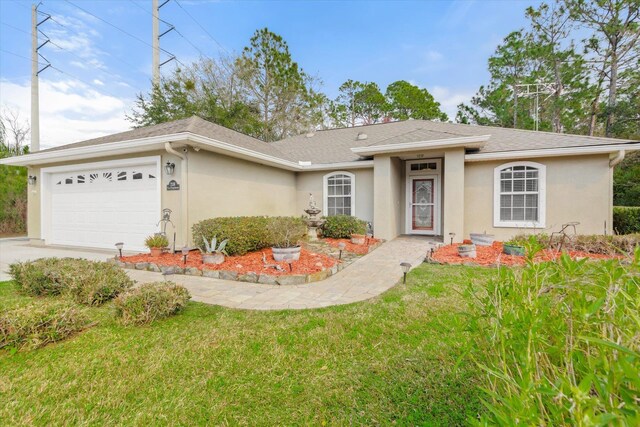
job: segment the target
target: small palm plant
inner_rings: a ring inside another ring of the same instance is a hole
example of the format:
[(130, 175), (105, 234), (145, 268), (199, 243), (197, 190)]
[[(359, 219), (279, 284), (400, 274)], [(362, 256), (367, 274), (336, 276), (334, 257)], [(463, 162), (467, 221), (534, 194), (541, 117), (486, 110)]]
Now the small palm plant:
[(207, 238), (203, 236), (204, 249), (201, 247), (200, 249), (203, 253), (203, 263), (208, 264), (221, 264), (224, 260), (225, 255), (228, 255), (225, 249), (229, 239), (222, 240), (218, 245), (217, 237), (213, 237), (210, 243)]

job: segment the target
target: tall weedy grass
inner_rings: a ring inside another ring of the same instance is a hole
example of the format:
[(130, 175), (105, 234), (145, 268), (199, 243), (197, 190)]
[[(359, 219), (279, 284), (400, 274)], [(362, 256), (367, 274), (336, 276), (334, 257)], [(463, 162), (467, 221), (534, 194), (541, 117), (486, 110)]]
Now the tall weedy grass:
[(527, 263), (523, 269), (501, 269), (485, 290), (469, 287), (468, 291), (474, 335), (472, 355), (483, 374), (484, 403), (488, 412), (479, 420), (473, 420), (480, 425), (494, 424), (507, 425), (640, 425), (640, 247), (628, 265), (616, 260), (598, 262), (571, 259), (564, 255), (556, 262), (534, 264), (533, 259), (539, 248), (532, 240), (528, 248)]

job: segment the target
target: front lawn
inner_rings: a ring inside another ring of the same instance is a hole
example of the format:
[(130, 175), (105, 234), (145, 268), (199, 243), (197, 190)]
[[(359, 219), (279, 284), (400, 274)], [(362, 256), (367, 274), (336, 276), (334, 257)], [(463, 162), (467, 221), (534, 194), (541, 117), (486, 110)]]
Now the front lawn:
[[(406, 286), (400, 285), (376, 299), (355, 304), (318, 310), (265, 312), (234, 310), (191, 302), (181, 314), (145, 327), (123, 327), (112, 318), (113, 303), (88, 311), (98, 325), (66, 341), (29, 352), (0, 352), (0, 419), (5, 425), (30, 424), (42, 425), (79, 424), (242, 424), (246, 425), (337, 424), (398, 424), (459, 425), (482, 412), (477, 385), (480, 374), (468, 359), (461, 357), (467, 342), (465, 304), (459, 293), (469, 281), (481, 281), (495, 274), (495, 270), (455, 266), (423, 265), (410, 273)], [(33, 299), (18, 295), (12, 282), (0, 283), (0, 311), (26, 304)]]

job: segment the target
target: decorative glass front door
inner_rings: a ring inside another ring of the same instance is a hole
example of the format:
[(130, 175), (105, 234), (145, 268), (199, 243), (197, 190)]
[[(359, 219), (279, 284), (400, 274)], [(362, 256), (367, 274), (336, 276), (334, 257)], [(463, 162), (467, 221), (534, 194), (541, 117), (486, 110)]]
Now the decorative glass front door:
[(435, 178), (411, 178), (412, 189), (411, 206), (411, 218), (412, 230), (417, 231), (433, 231), (435, 223)]

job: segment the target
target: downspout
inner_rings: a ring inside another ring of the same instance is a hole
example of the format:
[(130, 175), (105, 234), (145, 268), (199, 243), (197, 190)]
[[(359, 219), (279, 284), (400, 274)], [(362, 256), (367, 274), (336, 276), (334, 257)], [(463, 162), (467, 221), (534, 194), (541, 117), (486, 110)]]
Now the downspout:
[(188, 160), (186, 155), (188, 150), (187, 146), (184, 147), (181, 154), (172, 147), (171, 142), (165, 142), (165, 150), (169, 153), (181, 159), (181, 165), (180, 169), (181, 173), (181, 228), (180, 226), (181, 232), (182, 246), (189, 246), (188, 235), (189, 228), (188, 227), (189, 222), (188, 219)]
[(608, 229), (614, 232), (613, 227), (613, 201), (614, 197), (613, 190), (613, 168), (624, 160), (625, 156), (625, 150), (619, 150), (615, 157), (609, 159), (610, 175), (610, 205), (609, 222), (608, 226), (605, 222), (605, 236), (607, 233)]
[(625, 150), (619, 150), (615, 157), (610, 159), (609, 164), (610, 168), (614, 167), (624, 160), (625, 156)]

